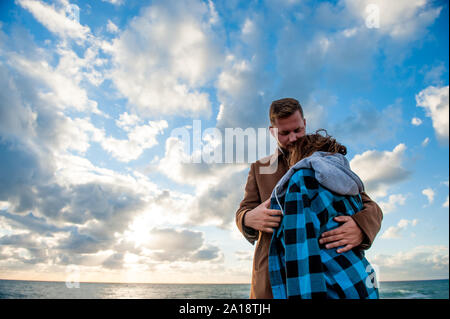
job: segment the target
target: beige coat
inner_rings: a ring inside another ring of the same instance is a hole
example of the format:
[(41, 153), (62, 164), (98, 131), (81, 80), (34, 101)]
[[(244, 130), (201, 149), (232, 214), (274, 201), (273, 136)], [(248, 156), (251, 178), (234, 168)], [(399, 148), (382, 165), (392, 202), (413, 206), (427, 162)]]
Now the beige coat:
[[(246, 212), (255, 208), (270, 197), (273, 189), (281, 178), (288, 170), (288, 165), (283, 153), (277, 149), (273, 155), (266, 157), (251, 164), (245, 189), (245, 194), (239, 208), (236, 213), (236, 222), (239, 229), (247, 240), (252, 244), (257, 241), (254, 254), (250, 298), (255, 299), (262, 299), (273, 298), (271, 290), (268, 268), (268, 253), (272, 234), (254, 230), (243, 225), (243, 219)], [(378, 205), (374, 202), (364, 193), (361, 194), (365, 209), (351, 216), (364, 233), (365, 238), (360, 246), (363, 249), (368, 249), (371, 245), (381, 226), (381, 222), (383, 217), (382, 212)]]

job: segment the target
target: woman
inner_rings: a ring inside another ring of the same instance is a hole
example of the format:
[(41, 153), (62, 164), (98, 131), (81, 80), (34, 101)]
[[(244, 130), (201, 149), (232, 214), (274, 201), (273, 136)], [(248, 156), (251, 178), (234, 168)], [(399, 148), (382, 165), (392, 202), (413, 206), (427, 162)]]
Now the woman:
[(335, 249), (327, 249), (318, 243), (321, 234), (340, 226), (332, 218), (342, 215), (350, 216), (364, 208), (359, 193), (365, 190), (363, 184), (357, 175), (351, 171), (346, 157), (346, 148), (327, 135), (323, 136), (317, 130), (316, 134), (307, 135), (299, 139), (289, 149), (289, 170), (281, 179), (273, 190), (271, 198), (271, 209), (282, 210), (283, 218), (279, 227), (274, 231), (269, 250), (269, 273), (274, 299), (299, 298), (303, 299), (324, 298), (379, 299), (374, 270), (364, 256), (364, 252), (358, 248), (342, 253), (337, 253)]

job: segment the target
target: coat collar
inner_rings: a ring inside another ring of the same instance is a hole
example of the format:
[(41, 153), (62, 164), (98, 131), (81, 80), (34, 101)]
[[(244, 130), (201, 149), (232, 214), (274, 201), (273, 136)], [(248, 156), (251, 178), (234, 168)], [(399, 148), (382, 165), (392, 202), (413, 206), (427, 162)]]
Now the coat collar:
[(288, 154), (286, 150), (283, 150), (278, 144), (277, 147), (274, 152), (271, 156), (270, 161), (270, 165), (271, 165), (275, 162), (281, 159), (280, 158), (280, 156), (282, 161), (283, 159), (287, 161)]

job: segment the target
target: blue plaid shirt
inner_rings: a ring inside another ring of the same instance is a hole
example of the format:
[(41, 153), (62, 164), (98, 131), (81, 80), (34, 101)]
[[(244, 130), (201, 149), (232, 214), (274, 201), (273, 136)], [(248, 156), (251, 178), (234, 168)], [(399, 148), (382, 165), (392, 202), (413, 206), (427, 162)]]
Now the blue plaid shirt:
[(340, 224), (334, 221), (334, 217), (344, 215), (352, 215), (364, 208), (360, 196), (340, 195), (328, 190), (318, 183), (312, 169), (299, 169), (291, 176), (286, 193), (280, 198), (271, 197), (271, 209), (281, 209), (284, 215), (279, 227), (274, 231), (269, 250), (269, 274), (274, 299), (298, 298), (303, 299), (316, 298), (378, 299), (379, 295), (374, 270), (364, 256), (364, 252), (357, 248), (340, 254), (336, 252), (337, 248), (327, 249), (319, 243), (320, 235), (324, 232), (337, 228)]

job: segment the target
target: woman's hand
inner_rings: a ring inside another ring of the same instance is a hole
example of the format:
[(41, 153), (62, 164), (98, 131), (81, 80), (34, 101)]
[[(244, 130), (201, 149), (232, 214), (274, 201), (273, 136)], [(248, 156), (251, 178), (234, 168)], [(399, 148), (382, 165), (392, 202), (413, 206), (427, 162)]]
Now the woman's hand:
[(346, 246), (337, 250), (337, 253), (342, 253), (350, 250), (360, 245), (364, 239), (364, 235), (362, 231), (351, 216), (339, 216), (334, 218), (335, 221), (340, 222), (344, 224), (337, 228), (333, 230), (323, 233), (319, 242), (321, 244), (330, 243), (325, 246), (327, 250), (336, 247)]

